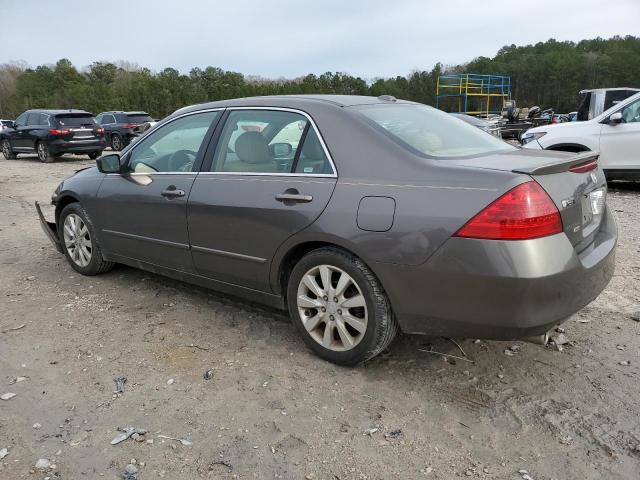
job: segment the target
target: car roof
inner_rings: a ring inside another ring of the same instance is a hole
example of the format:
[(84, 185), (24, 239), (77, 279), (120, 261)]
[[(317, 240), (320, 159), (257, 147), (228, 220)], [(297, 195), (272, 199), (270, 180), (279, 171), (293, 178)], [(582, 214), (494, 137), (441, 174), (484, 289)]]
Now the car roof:
[(143, 111), (105, 111), (100, 113), (97, 115), (110, 114), (116, 114), (135, 115), (149, 115), (147, 112)]
[(633, 91), (640, 92), (640, 88), (626, 87), (617, 87), (613, 88), (604, 88), (588, 89), (582, 90), (579, 92), (580, 94), (593, 92), (608, 91)]
[(25, 113), (45, 113), (51, 115), (57, 115), (73, 113), (76, 114), (86, 114), (93, 115), (93, 114), (84, 110), (74, 109), (31, 109), (24, 112)]
[(198, 104), (178, 110), (180, 112), (190, 111), (213, 108), (220, 108), (238, 106), (264, 106), (298, 108), (312, 107), (321, 104), (328, 106), (347, 107), (358, 105), (383, 104), (391, 104), (396, 103), (409, 104), (416, 103), (397, 99), (395, 97), (384, 95), (378, 97), (353, 95), (311, 94), (298, 94), (296, 95), (279, 95), (248, 97), (216, 101)]

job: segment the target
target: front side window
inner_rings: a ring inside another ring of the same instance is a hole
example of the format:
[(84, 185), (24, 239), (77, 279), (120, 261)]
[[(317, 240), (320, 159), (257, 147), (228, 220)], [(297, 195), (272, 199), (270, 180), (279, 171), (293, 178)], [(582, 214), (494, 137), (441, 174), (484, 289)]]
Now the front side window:
[(621, 114), (622, 112), (622, 117), (625, 123), (631, 123), (640, 122), (640, 100), (636, 100), (636, 101), (628, 105), (622, 109)]
[(134, 123), (138, 124), (148, 122), (152, 122), (153, 120), (150, 115), (146, 114), (147, 113), (143, 113), (141, 114), (130, 114), (126, 115), (127, 118), (130, 123)]
[[(219, 140), (211, 169), (216, 172), (228, 172), (262, 174), (292, 173), (293, 172), (315, 174), (333, 172), (322, 148), (319, 153), (312, 142), (317, 141), (317, 136), (308, 119), (300, 113), (272, 110), (237, 110), (230, 112)], [(325, 162), (330, 170), (326, 172)]]
[(465, 157), (517, 150), (516, 148), (491, 135), (469, 124), (462, 122), (446, 113), (426, 105), (412, 104), (403, 104), (387, 105), (376, 104), (365, 106), (355, 107), (374, 128), (387, 135), (397, 143), (417, 155), (440, 159)]
[(220, 112), (216, 111), (211, 111), (185, 116), (168, 123), (140, 141), (135, 147), (131, 153), (128, 163), (129, 170), (134, 173), (183, 172), (190, 172), (207, 132)]
[(17, 118), (15, 121), (15, 125), (18, 126), (25, 126), (28, 114), (29, 113), (24, 113), (17, 117)]

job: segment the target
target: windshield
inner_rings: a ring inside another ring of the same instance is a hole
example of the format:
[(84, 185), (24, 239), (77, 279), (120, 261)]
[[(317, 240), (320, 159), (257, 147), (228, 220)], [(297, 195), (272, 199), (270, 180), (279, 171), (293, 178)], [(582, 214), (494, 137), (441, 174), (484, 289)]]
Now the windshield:
[(489, 134), (446, 113), (425, 105), (415, 104), (402, 104), (386, 105), (376, 104), (354, 107), (375, 127), (382, 131), (403, 147), (419, 155), (434, 158), (455, 158), (480, 155), (491, 153), (517, 150), (516, 148)]
[(147, 114), (127, 114), (128, 121), (132, 123), (140, 123), (151, 122), (154, 120)]
[(58, 115), (55, 117), (57, 121), (60, 126), (73, 127), (88, 126), (92, 127), (97, 125), (96, 124), (92, 116), (87, 114), (77, 114), (73, 115)]

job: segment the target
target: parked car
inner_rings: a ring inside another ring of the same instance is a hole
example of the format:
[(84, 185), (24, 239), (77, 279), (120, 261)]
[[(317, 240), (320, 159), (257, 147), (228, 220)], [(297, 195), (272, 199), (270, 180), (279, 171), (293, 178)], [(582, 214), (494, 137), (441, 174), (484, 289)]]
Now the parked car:
[(96, 275), (122, 263), (290, 310), (291, 318), (308, 346), (323, 358), (344, 365), (370, 359), (388, 346), (400, 328), (404, 333), (508, 339), (542, 335), (593, 300), (612, 278), (617, 234), (614, 218), (606, 204), (606, 182), (593, 154), (523, 151), (433, 108), (388, 97), (371, 97), (319, 95), (249, 98), (201, 104), (177, 111), (120, 153), (99, 157), (96, 167), (85, 169), (63, 181), (52, 196), (56, 217), (49, 223), (36, 203), (44, 231), (74, 269), (83, 275)]
[(580, 98), (581, 98), (576, 117), (577, 121), (585, 121), (593, 119), (620, 102), (640, 92), (640, 89), (624, 87), (622, 88), (601, 88), (584, 90), (580, 91)]
[(43, 162), (51, 162), (65, 153), (86, 154), (94, 160), (101, 154), (106, 145), (103, 130), (95, 121), (92, 114), (82, 110), (69, 110), (29, 110), (20, 115), (9, 127), (0, 131), (0, 142), (3, 154), (6, 159), (15, 159), (19, 153), (37, 153), (39, 160)]
[(14, 120), (0, 119), (0, 131), (4, 130), (11, 127), (14, 123)]
[(617, 179), (640, 180), (640, 93), (616, 104), (608, 110), (590, 120), (573, 122), (542, 126), (530, 129), (522, 137), (523, 147), (529, 149), (536, 149), (559, 150), (573, 152), (593, 151), (600, 153), (599, 162), (609, 180)]
[(499, 123), (492, 123), (488, 121), (469, 115), (461, 113), (451, 113), (454, 117), (474, 126), (485, 132), (495, 136), (502, 139), (501, 129)]
[(103, 112), (97, 115), (96, 120), (105, 130), (105, 134), (109, 145), (114, 151), (120, 151), (130, 143), (135, 138), (155, 124), (151, 116), (145, 112), (133, 112), (111, 111), (109, 112)]

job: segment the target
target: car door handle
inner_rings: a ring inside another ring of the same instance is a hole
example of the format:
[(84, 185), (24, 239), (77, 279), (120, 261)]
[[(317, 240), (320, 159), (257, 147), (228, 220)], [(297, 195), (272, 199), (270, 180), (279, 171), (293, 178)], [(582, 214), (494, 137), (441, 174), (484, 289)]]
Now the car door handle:
[(307, 203), (312, 201), (314, 198), (310, 195), (301, 194), (297, 193), (286, 193), (282, 193), (276, 194), (275, 199), (278, 201), (284, 202)]
[(174, 188), (169, 187), (161, 192), (161, 195), (167, 198), (184, 197), (185, 195), (185, 191)]

